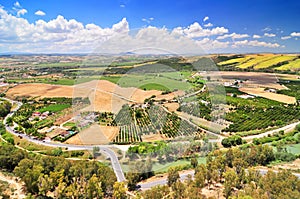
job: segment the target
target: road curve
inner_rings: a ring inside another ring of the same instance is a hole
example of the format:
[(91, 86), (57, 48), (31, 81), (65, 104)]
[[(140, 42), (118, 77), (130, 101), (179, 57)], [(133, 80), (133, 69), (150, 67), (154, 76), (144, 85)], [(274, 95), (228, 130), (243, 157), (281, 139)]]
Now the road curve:
[(269, 134), (271, 135), (282, 130), (283, 131), (290, 131), (294, 129), (299, 123), (300, 125), (300, 121), (293, 123), (285, 126), (278, 129), (271, 130), (257, 135), (252, 135), (243, 137), (243, 139), (247, 140), (251, 140), (255, 138), (261, 138), (269, 135)]
[[(7, 98), (0, 98), (6, 100), (13, 104), (17, 104), (17, 106), (4, 118), (3, 122), (7, 131), (13, 135), (22, 137), (22, 138), (27, 140), (36, 144), (52, 147), (56, 147), (67, 148), (67, 150), (93, 150), (94, 147), (97, 147), (97, 145), (92, 146), (88, 145), (73, 145), (69, 144), (59, 143), (48, 141), (43, 141), (37, 140), (25, 134), (21, 134), (14, 131), (11, 127), (6, 124), (7, 118), (13, 116), (14, 113), (22, 106), (21, 102), (11, 100)], [(120, 182), (126, 181), (125, 177), (120, 164), (116, 155), (114, 151), (110, 149), (111, 145), (99, 145), (100, 152), (101, 152), (109, 157), (111, 161), (112, 167), (119, 183)]]

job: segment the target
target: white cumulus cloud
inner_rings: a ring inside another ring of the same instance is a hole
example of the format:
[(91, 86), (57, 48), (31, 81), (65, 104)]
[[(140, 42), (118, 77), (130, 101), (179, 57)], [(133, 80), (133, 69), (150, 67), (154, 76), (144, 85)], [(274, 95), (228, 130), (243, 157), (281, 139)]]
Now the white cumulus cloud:
[(41, 16), (45, 16), (46, 14), (46, 13), (40, 10), (39, 10), (35, 12), (35, 15)]
[(182, 33), (186, 36), (190, 38), (207, 37), (207, 36), (218, 35), (222, 35), (229, 32), (229, 30), (223, 27), (218, 27), (210, 29), (207, 28), (207, 29), (202, 28), (200, 24), (197, 22), (195, 22), (186, 28), (183, 28), (185, 29), (179, 27), (175, 29), (178, 33), (178, 30), (182, 29), (183, 30)]
[(291, 38), (291, 36), (285, 36), (281, 37), (282, 40), (286, 40)]
[(250, 36), (247, 34), (241, 34), (233, 33), (231, 34), (227, 34), (220, 36), (217, 37), (218, 40), (227, 39), (225, 38), (239, 39), (246, 38)]
[(275, 37), (276, 35), (277, 34), (269, 33), (264, 33), (264, 36), (267, 37)]
[(262, 37), (259, 35), (254, 34), (253, 37), (254, 39), (258, 39)]
[(22, 14), (23, 15), (27, 13), (27, 10), (25, 9), (21, 9), (17, 11), (17, 15), (19, 18)]
[(204, 27), (212, 27), (214, 25), (211, 23), (206, 23), (208, 24), (204, 24)]
[(20, 9), (21, 6), (19, 2), (17, 0), (14, 4), (15, 7), (19, 7)]
[(223, 49), (229, 47), (230, 42), (226, 41), (228, 42), (222, 42), (215, 40), (210, 39), (208, 38), (204, 38), (204, 39), (196, 41), (197, 44), (207, 51), (213, 50), (216, 49)]
[(208, 16), (207, 16), (205, 16), (203, 20), (204, 22), (210, 19), (209, 18)]
[[(68, 19), (61, 15), (48, 21), (40, 19), (34, 22), (30, 22), (21, 15), (26, 13), (21, 6), (15, 5), (14, 13), (9, 12), (0, 6), (0, 51), (7, 51), (47, 53), (94, 52), (95, 49), (105, 53), (115, 53), (126, 52), (142, 48), (152, 51), (154, 49), (165, 49), (166, 51), (181, 54), (201, 54), (207, 52), (213, 53), (216, 52), (224, 52), (228, 50), (232, 50), (232, 47), (240, 47), (239, 50), (245, 47), (258, 47), (254, 49), (262, 47), (274, 48), (281, 47), (278, 43), (268, 43), (263, 41), (251, 40), (233, 41), (239, 39), (251, 37), (247, 34), (230, 33), (226, 27), (213, 27), (206, 25), (201, 26), (199, 22), (195, 22), (186, 27), (176, 27), (170, 30), (164, 27), (162, 28), (150, 26), (142, 28), (139, 30), (130, 31), (128, 20), (124, 18), (114, 24), (110, 27), (102, 27), (92, 23), (88, 24), (84, 24), (74, 19)], [(297, 38), (300, 33), (294, 32), (289, 35)], [(153, 21), (154, 17), (148, 17), (144, 21)], [(229, 41), (221, 41), (227, 38), (233, 39)], [(42, 14), (37, 11), (35, 14)], [(259, 38), (253, 35), (254, 39)], [(17, 11), (21, 11), (18, 16)]]
[(291, 33), (291, 36), (294, 37), (300, 37), (300, 32), (295, 32)]
[(280, 47), (281, 46), (277, 43), (269, 43), (262, 41), (253, 40), (249, 41), (248, 40), (244, 40), (242, 41), (238, 41), (234, 42), (234, 45), (239, 46), (250, 46), (261, 47), (276, 48)]

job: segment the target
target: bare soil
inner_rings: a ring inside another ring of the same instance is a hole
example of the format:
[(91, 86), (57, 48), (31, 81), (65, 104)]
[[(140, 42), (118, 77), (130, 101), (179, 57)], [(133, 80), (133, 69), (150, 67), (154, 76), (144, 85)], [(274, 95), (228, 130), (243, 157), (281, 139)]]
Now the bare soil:
[(164, 136), (160, 134), (150, 134), (148, 135), (142, 135), (142, 140), (145, 142), (151, 142), (161, 140), (166, 140)]
[(165, 106), (170, 112), (174, 112), (179, 108), (179, 104), (175, 102), (173, 103), (166, 103), (162, 105)]
[(97, 124), (93, 124), (88, 128), (83, 130), (77, 134), (66, 141), (65, 143), (69, 144), (84, 145), (92, 145), (103, 144), (107, 144), (110, 142), (109, 138), (114, 138), (118, 131), (118, 127), (117, 129), (113, 128), (113, 127), (109, 129), (107, 128), (102, 128), (104, 127)]
[(264, 91), (264, 88), (249, 88), (243, 87), (245, 88), (240, 88), (239, 90), (246, 93), (253, 95), (262, 97), (273, 100), (280, 102), (289, 104), (293, 104), (297, 102), (296, 101), (295, 97), (288, 96), (286, 95), (280, 94)]

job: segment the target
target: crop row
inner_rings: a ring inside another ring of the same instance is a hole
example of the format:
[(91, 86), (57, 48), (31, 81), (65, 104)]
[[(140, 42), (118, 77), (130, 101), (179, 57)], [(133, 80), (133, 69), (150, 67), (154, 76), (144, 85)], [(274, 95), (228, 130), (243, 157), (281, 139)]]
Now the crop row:
[[(142, 142), (142, 135), (153, 134), (162, 134), (168, 138), (174, 138), (180, 136), (187, 136), (192, 135), (200, 131), (199, 129), (188, 122), (178, 117), (177, 115), (168, 113), (161, 107), (157, 106), (153, 106), (149, 109), (139, 110), (142, 112), (139, 116), (134, 118), (134, 121), (129, 124), (120, 126), (119, 133), (113, 142), (116, 143), (125, 143)], [(130, 117), (132, 118), (124, 118), (124, 121), (133, 121), (133, 118), (129, 114), (125, 114), (121, 109), (120, 114), (126, 117)], [(120, 118), (119, 113), (116, 117)], [(115, 123), (120, 124), (120, 121)], [(129, 110), (129, 112), (135, 112), (130, 110)]]

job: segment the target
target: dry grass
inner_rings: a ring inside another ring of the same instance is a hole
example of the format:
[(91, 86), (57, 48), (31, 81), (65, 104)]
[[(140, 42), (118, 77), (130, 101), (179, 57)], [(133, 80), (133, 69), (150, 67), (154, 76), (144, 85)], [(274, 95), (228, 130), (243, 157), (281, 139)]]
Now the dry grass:
[(114, 140), (117, 135), (118, 135), (119, 131), (119, 127), (113, 126), (100, 126), (100, 130), (109, 141), (110, 141)]
[[(107, 144), (110, 142), (109, 137), (112, 137), (116, 135), (114, 134), (118, 134), (114, 131), (117, 131), (118, 133), (118, 129), (108, 129), (110, 130), (101, 127), (101, 126), (97, 124), (94, 124), (88, 128), (83, 130), (77, 134), (66, 141), (65, 143), (69, 144), (84, 145), (92, 145), (103, 144)], [(114, 135), (110, 135), (111, 132)], [(104, 131), (109, 130), (106, 132)]]
[(179, 108), (179, 104), (175, 102), (173, 103), (165, 103), (164, 105), (170, 112), (174, 112)]
[(246, 93), (253, 95), (262, 97), (273, 100), (284, 103), (288, 104), (292, 104), (296, 103), (296, 101), (295, 97), (291, 97), (286, 95), (274, 93), (264, 91), (264, 88), (249, 88), (243, 87), (245, 88), (240, 88), (239, 90)]
[(153, 95), (160, 95), (161, 91), (152, 90), (146, 91), (132, 87), (128, 88), (123, 88), (115, 84), (105, 80), (96, 80), (80, 84), (73, 86), (54, 85), (46, 84), (22, 84), (10, 89), (7, 93), (7, 97), (14, 98), (18, 96), (41, 97), (66, 97), (70, 98), (75, 97), (87, 97), (90, 99), (91, 105), (84, 110), (98, 111), (103, 112), (112, 112), (116, 113), (119, 111), (123, 104), (135, 102), (138, 103), (143, 103), (145, 99), (150, 97)]
[(155, 100), (160, 100), (164, 99), (167, 100), (171, 100), (180, 96), (182, 96), (186, 93), (185, 92), (180, 90), (178, 91), (177, 91), (166, 94), (163, 95), (163, 94), (156, 95)]
[(55, 85), (46, 84), (38, 83), (34, 83), (32, 84), (21, 84), (14, 87), (8, 90), (7, 95), (9, 97), (13, 98), (19, 96), (39, 97), (69, 97), (69, 98), (73, 96), (73, 87), (69, 86)]
[(147, 135), (142, 135), (142, 140), (145, 142), (151, 142), (161, 140), (166, 140), (166, 139), (163, 135), (159, 134), (151, 134)]
[(279, 79), (288, 80), (293, 80), (291, 81), (295, 80), (299, 80), (300, 76), (296, 75), (286, 74), (276, 74), (276, 75)]

